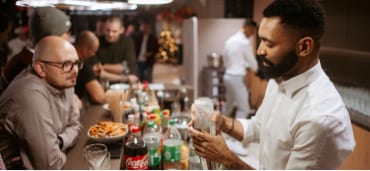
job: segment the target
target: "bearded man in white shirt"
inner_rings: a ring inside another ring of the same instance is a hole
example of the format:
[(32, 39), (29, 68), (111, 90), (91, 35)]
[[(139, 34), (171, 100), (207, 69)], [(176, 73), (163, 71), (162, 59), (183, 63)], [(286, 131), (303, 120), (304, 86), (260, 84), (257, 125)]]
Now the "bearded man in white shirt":
[[(244, 119), (235, 120), (217, 113), (213, 119), (219, 131), (225, 132), (246, 144), (250, 142), (259, 142), (259, 169), (338, 169), (346, 157), (350, 155), (355, 145), (349, 114), (338, 92), (321, 67), (319, 59), (319, 51), (322, 37), (325, 27), (325, 18), (323, 12), (316, 0), (276, 0), (263, 11), (263, 16), (258, 33), (261, 39), (257, 54), (265, 76), (271, 79), (268, 84), (264, 99), (255, 116), (248, 120)], [(213, 136), (196, 130), (190, 127), (189, 131), (193, 141), (195, 150), (199, 155), (222, 164), (227, 168), (238, 169), (251, 169), (250, 165), (242, 161), (227, 148), (224, 139), (221, 135)]]

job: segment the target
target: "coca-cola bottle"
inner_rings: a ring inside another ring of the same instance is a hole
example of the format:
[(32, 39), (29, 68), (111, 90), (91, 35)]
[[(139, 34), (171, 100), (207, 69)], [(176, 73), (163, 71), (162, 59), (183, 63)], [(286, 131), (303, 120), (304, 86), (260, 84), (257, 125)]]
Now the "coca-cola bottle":
[(124, 146), (124, 155), (122, 158), (124, 161), (125, 168), (121, 168), (121, 169), (132, 170), (147, 170), (148, 168), (148, 152), (147, 147), (145, 143), (140, 135), (140, 131), (138, 127), (136, 126), (132, 126), (131, 129), (132, 134), (129, 137), (126, 142)]

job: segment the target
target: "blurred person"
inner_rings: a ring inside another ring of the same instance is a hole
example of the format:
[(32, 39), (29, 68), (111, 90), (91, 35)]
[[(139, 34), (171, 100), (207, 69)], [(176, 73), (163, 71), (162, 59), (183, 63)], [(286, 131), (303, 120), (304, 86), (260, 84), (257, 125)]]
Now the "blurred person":
[(28, 30), (29, 29), (25, 30), (27, 28), (23, 28), (22, 26), (20, 26), (16, 28), (14, 32), (16, 36), (15, 38), (11, 39), (8, 43), (9, 48), (12, 50), (12, 53), (9, 55), (7, 60), (9, 61), (12, 57), (20, 52), (25, 47), (31, 47), (32, 45), (32, 43), (28, 36)]
[[(67, 41), (70, 37), (69, 30), (71, 26), (71, 23), (68, 16), (61, 11), (53, 7), (38, 7), (34, 9), (30, 17), (29, 22), (29, 27), (31, 35), (33, 45), (35, 46), (38, 42), (40, 40), (44, 37), (51, 35), (59, 36)], [(32, 63), (32, 58), (34, 50), (30, 47), (24, 47), (22, 51), (9, 60), (4, 69), (3, 74), (2, 84), (4, 85), (5, 89), (8, 85), (14, 78), (19, 73), (28, 66)], [(82, 107), (82, 103), (79, 98), (76, 95), (75, 97), (76, 102), (81, 110)], [(0, 95), (3, 90), (4, 89), (0, 90)]]
[[(79, 73), (77, 79), (77, 83), (75, 87), (75, 93), (80, 97), (78, 98), (82, 98), (87, 95), (89, 100), (95, 103), (101, 104), (106, 101), (105, 95), (104, 88), (97, 79), (94, 73), (91, 65), (87, 63), (84, 63), (83, 67)], [(93, 32), (87, 31), (82, 31), (76, 36), (75, 47), (77, 51), (80, 61), (84, 61), (89, 58), (94, 56), (99, 46), (99, 41)]]
[(136, 33), (136, 29), (135, 24), (129, 24), (127, 27), (127, 28), (124, 33), (125, 36), (129, 36), (134, 37)]
[(106, 20), (106, 18), (104, 17), (99, 17), (97, 21), (96, 20), (95, 28), (95, 32), (93, 32), (97, 35), (96, 36), (100, 38), (100, 37), (104, 36), (104, 28)]
[(150, 84), (152, 82), (152, 78), (153, 66), (155, 62), (155, 56), (159, 50), (159, 47), (158, 40), (154, 34), (153, 35), (151, 27), (149, 23), (145, 21), (144, 21), (140, 23), (140, 32), (134, 37), (135, 43), (137, 60), (138, 70), (138, 76), (141, 81), (147, 80)]
[[(31, 35), (32, 42), (34, 46), (36, 45), (39, 40), (46, 36), (53, 35), (60, 36), (66, 40), (70, 37), (68, 32), (71, 26), (71, 23), (68, 17), (61, 11), (55, 8), (51, 7), (39, 7), (34, 9), (30, 17), (29, 22), (29, 27)], [(4, 73), (3, 74), (8, 84), (13, 80), (15, 76), (32, 63), (32, 58), (34, 50), (30, 47), (24, 47), (21, 52), (16, 55), (10, 60), (8, 62), (4, 69)]]
[[(355, 143), (349, 115), (340, 95), (321, 67), (319, 59), (319, 52), (321, 44), (321, 39), (325, 29), (325, 16), (317, 1), (313, 0), (274, 0), (263, 12), (263, 17), (258, 32), (261, 42), (257, 51), (258, 61), (266, 78), (270, 78), (263, 101), (255, 116), (250, 119), (232, 119), (217, 112), (213, 118), (218, 130), (228, 134), (247, 144), (251, 142), (259, 142), (259, 169), (291, 169), (295, 170), (302, 169), (308, 170), (319, 169), (338, 169), (346, 158), (352, 153)], [(241, 160), (228, 149), (222, 135), (212, 136), (207, 133), (198, 131), (190, 127), (189, 132), (192, 138), (195, 150), (199, 155), (222, 164), (227, 168), (238, 169), (252, 169), (249, 165)]]
[(225, 73), (223, 77), (225, 87), (226, 91), (226, 97), (224, 109), (223, 113), (229, 116), (236, 107), (235, 118), (247, 118), (252, 111), (249, 102), (249, 95), (247, 87), (245, 84), (244, 79), (248, 69), (255, 73), (257, 69), (257, 63), (255, 55), (253, 49), (252, 40), (249, 39), (255, 32), (257, 24), (251, 19), (246, 19), (241, 30), (236, 33), (232, 36), (226, 41), (223, 54), (223, 58), (225, 69)]
[(72, 44), (61, 38), (56, 36), (47, 36), (39, 41), (36, 46), (32, 61), (32, 65), (20, 73), (10, 84), (0, 97), (0, 151), (7, 169), (61, 169), (66, 161), (65, 151), (76, 143), (82, 127), (79, 121), (80, 117), (79, 109), (74, 101), (74, 87), (76, 83), (77, 75), (82, 63), (78, 60), (78, 56), (76, 51)]
[[(137, 71), (135, 52), (135, 48), (134, 41), (129, 37), (123, 36), (124, 30), (123, 22), (119, 16), (111, 16), (106, 19), (104, 30), (104, 37), (100, 37), (100, 46), (97, 52), (95, 57), (91, 58), (88, 60), (93, 66), (94, 71), (100, 78), (115, 82), (128, 82), (132, 83), (137, 81), (137, 77), (134, 75)], [(123, 73), (128, 70), (133, 74)], [(128, 68), (123, 64), (125, 63), (127, 64)], [(102, 74), (101, 71), (105, 71)]]
[(0, 53), (0, 71), (2, 71), (5, 64), (6, 64), (8, 55), (11, 53), (11, 49), (9, 47), (7, 43), (9, 38), (9, 32), (11, 31), (12, 27), (12, 23), (8, 15), (1, 13), (0, 14)]

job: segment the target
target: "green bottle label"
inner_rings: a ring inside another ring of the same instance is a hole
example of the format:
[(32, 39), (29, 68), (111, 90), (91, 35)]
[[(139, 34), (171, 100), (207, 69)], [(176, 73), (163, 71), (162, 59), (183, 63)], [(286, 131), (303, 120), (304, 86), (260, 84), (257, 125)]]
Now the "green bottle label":
[(181, 161), (181, 143), (180, 145), (172, 146), (164, 146), (164, 161), (169, 162), (174, 162)]
[(148, 157), (149, 157), (148, 161), (148, 165), (151, 166), (156, 166), (161, 164), (161, 161), (160, 148), (158, 148), (156, 149), (148, 150)]

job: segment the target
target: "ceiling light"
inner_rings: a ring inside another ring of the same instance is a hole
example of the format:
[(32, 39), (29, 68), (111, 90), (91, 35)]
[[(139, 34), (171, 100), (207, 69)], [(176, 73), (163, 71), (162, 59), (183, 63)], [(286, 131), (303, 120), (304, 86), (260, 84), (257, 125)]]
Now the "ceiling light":
[(17, 6), (39, 7), (46, 6), (56, 6), (63, 5), (67, 6), (70, 10), (133, 10), (137, 9), (137, 5), (135, 4), (130, 4), (123, 2), (104, 1), (86, 0), (17, 0), (16, 3)]
[(154, 5), (167, 4), (172, 2), (174, 0), (128, 0), (128, 3), (132, 4), (147, 5)]

